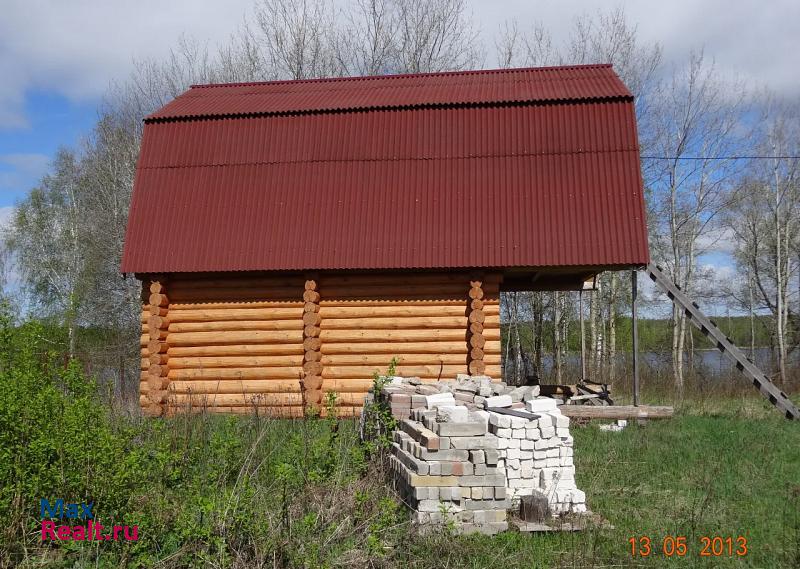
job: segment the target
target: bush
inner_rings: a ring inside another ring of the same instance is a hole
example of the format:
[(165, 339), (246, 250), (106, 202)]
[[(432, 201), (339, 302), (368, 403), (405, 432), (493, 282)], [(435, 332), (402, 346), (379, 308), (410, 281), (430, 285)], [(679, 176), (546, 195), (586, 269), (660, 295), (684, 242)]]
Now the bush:
[[(349, 560), (366, 559), (390, 549), (401, 512), (380, 475), (366, 474), (370, 467), (353, 422), (329, 418), (291, 421), (249, 417), (216, 416), (209, 413), (148, 420), (116, 415), (98, 399), (95, 383), (83, 373), (77, 361), (65, 361), (52, 332), (33, 322), (15, 328), (8, 307), (0, 307), (0, 525), (0, 566), (17, 563), (146, 567), (168, 559), (171, 566), (251, 566), (265, 560), (276, 566), (325, 566), (346, 552)], [(94, 515), (106, 528), (113, 524), (138, 526), (138, 542), (41, 542), (39, 499), (94, 503)]]

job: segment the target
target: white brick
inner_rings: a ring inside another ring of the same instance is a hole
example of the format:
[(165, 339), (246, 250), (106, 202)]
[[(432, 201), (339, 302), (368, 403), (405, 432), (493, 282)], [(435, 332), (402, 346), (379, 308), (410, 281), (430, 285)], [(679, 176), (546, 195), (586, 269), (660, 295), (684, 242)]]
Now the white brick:
[(511, 425), (513, 429), (522, 429), (526, 428), (528, 422), (527, 419), (511, 416)]
[(527, 402), (526, 405), (527, 410), (534, 413), (541, 412), (545, 412), (557, 409), (557, 404), (555, 399), (549, 398), (537, 398), (539, 399), (534, 399)]
[(499, 407), (497, 408), (506, 407), (510, 407), (513, 403), (511, 396), (507, 395), (496, 395), (498, 396), (487, 397), (484, 403), (484, 408)]
[(511, 417), (507, 415), (498, 414), (498, 413), (489, 412), (489, 424), (502, 428), (511, 428)]
[(439, 405), (436, 409), (437, 414), (436, 417), (438, 422), (468, 422), (469, 412), (466, 406), (454, 405)]
[(440, 393), (436, 394), (425, 396), (426, 406), (429, 409), (433, 409), (439, 406), (455, 406), (455, 400), (452, 393)]
[(546, 427), (541, 429), (541, 434), (542, 438), (547, 439), (552, 438), (556, 436), (556, 432), (554, 427)]

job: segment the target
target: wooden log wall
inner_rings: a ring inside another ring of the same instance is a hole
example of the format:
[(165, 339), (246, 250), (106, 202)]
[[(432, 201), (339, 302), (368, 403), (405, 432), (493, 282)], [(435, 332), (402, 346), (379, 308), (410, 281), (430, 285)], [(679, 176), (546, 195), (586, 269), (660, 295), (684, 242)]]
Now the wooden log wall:
[(288, 276), (195, 276), (188, 274), (154, 277), (144, 282), (142, 329), (142, 375), (140, 400), (145, 413), (156, 415), (203, 410), (230, 413), (250, 413), (257, 409), (272, 416), (300, 417), (306, 407), (323, 407), (326, 393), (335, 391), (338, 415), (357, 415), (376, 372), (385, 373), (393, 356), (398, 359), (397, 374), (433, 381), (462, 373), (485, 374), (500, 380), (499, 275), (458, 273), (378, 274), (341, 274), (325, 273)]

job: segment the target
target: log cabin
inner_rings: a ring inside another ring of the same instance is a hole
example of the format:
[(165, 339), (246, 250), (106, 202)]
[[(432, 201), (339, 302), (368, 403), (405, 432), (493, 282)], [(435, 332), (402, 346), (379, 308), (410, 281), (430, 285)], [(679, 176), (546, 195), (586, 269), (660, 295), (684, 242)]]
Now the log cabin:
[(398, 374), (432, 381), (465, 373), (501, 378), (500, 293), (510, 290), (576, 290), (601, 271), (645, 266), (649, 256), (633, 97), (609, 65), (576, 66), (228, 84), (196, 85), (145, 119), (121, 268), (142, 282), (140, 405), (147, 414), (159, 415), (200, 408), (227, 413), (261, 412), (290, 418), (322, 406), (328, 393), (335, 393), (337, 414), (357, 414), (376, 372), (384, 372), (395, 357)]

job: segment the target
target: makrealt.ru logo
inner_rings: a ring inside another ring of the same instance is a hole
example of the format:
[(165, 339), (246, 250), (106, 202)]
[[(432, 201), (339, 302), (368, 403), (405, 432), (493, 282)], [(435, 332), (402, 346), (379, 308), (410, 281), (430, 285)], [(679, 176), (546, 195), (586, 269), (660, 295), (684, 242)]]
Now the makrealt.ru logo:
[[(95, 521), (94, 502), (69, 503), (60, 498), (52, 502), (43, 498), (40, 501), (41, 533), (42, 540), (63, 541), (82, 541), (86, 540), (95, 541), (114, 541), (121, 540), (134, 541), (138, 540), (138, 526), (116, 525), (112, 526), (110, 533), (104, 533), (105, 526)], [(85, 525), (73, 525), (73, 521), (81, 520)], [(66, 523), (57, 526), (54, 518)]]
[(70, 519), (83, 519), (85, 520), (94, 519), (94, 515), (92, 511), (94, 504), (93, 502), (87, 503), (67, 503), (62, 499), (57, 499), (53, 505), (46, 499), (42, 498), (40, 502), (40, 517), (43, 519), (49, 518)]

